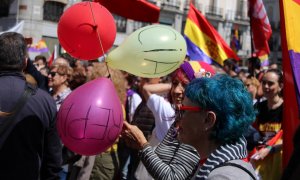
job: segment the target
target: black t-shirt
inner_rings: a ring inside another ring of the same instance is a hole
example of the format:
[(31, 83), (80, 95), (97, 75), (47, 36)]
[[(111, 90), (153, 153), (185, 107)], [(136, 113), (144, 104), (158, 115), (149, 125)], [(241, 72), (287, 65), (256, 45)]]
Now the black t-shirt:
[(267, 100), (264, 101), (260, 102), (256, 105), (256, 106), (258, 110), (257, 121), (258, 124), (263, 124), (268, 122), (269, 123), (280, 123), (282, 122), (283, 104), (281, 104), (278, 108), (274, 109), (268, 109)]
[(276, 135), (276, 134), (281, 128), (282, 120), (283, 104), (282, 104), (278, 107), (275, 109), (268, 109), (267, 101), (266, 100), (257, 104), (258, 112), (256, 123), (257, 123), (259, 132), (260, 132), (261, 138), (262, 138), (261, 141), (265, 143)]

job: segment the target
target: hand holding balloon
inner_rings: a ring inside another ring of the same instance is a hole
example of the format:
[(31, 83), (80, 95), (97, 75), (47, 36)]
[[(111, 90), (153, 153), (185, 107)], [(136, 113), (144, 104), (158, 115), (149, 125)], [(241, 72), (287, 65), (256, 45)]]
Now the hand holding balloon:
[(138, 127), (134, 125), (130, 125), (128, 122), (124, 121), (122, 133), (122, 139), (123, 137), (125, 141), (128, 146), (135, 149), (142, 149), (145, 144), (148, 143), (143, 133)]

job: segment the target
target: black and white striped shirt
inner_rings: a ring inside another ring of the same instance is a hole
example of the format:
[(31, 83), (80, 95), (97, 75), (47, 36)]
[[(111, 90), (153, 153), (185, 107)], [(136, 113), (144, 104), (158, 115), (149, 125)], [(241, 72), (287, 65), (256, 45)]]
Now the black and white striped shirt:
[(154, 179), (165, 180), (182, 180), (191, 179), (193, 175), (198, 167), (199, 162), (200, 158), (196, 150), (192, 146), (181, 143), (175, 138), (176, 134), (175, 123), (173, 123), (164, 139), (157, 147), (154, 152), (152, 147), (148, 145), (139, 153), (141, 160), (148, 171)]
[(221, 164), (234, 160), (239, 160), (243, 159), (247, 157), (247, 148), (246, 150), (247, 143), (245, 138), (241, 137), (238, 141), (232, 144), (226, 144), (222, 145), (215, 150), (215, 151), (210, 154), (206, 161), (203, 165), (198, 171), (195, 177), (194, 178), (198, 180), (206, 180), (213, 169)]

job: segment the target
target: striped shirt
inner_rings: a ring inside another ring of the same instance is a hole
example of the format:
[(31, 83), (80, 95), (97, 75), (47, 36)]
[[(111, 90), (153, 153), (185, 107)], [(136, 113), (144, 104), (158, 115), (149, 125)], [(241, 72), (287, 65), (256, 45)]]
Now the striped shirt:
[(139, 152), (139, 157), (140, 155), (141, 160), (148, 171), (154, 179), (165, 180), (182, 180), (191, 179), (196, 170), (197, 170), (200, 158), (196, 150), (192, 146), (181, 143), (176, 139), (176, 134), (175, 123), (173, 123), (163, 141), (159, 144), (155, 150), (149, 145)]
[(247, 157), (247, 152), (246, 145), (247, 147), (246, 139), (243, 137), (236, 142), (232, 144), (226, 144), (222, 145), (215, 150), (215, 151), (211, 153), (206, 161), (203, 165), (198, 171), (196, 175), (193, 179), (202, 180), (203, 180), (207, 179), (212, 170), (219, 165), (229, 161), (243, 159)]

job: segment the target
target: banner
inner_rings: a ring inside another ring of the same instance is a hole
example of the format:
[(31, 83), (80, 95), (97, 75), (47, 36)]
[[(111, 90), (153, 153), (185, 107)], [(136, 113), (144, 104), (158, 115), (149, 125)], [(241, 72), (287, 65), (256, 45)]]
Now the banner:
[(0, 32), (0, 34), (4, 33), (5, 32), (16, 32), (22, 34), (23, 33), (24, 21), (23, 20), (21, 21), (13, 27), (6, 31), (2, 32)]

